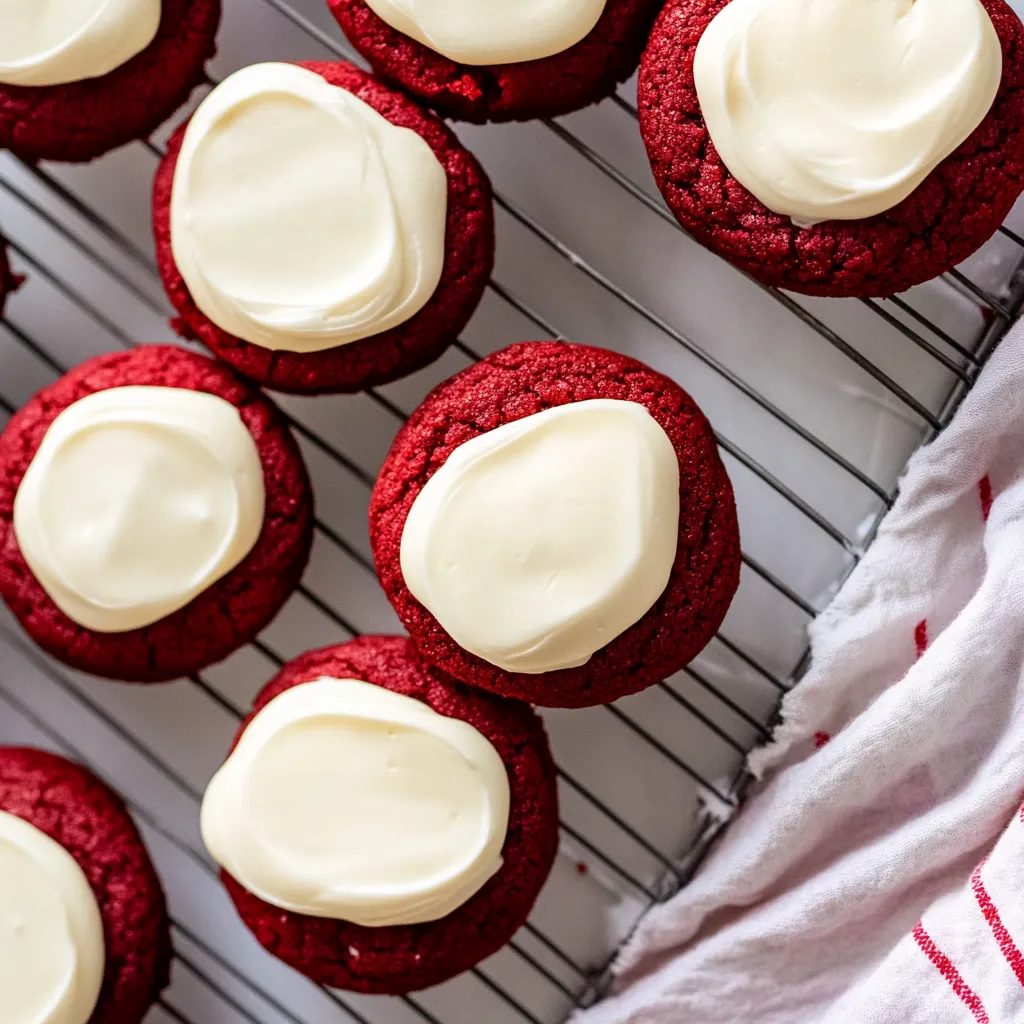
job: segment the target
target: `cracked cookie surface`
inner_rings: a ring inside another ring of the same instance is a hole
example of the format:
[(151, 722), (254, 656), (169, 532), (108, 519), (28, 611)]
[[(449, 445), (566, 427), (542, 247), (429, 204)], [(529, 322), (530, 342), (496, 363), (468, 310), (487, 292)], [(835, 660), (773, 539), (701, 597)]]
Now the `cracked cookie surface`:
[(424, 664), (405, 636), (362, 636), (350, 642), (312, 651), (287, 664), (259, 695), (238, 736), (260, 709), (285, 690), (323, 676), (370, 682), (423, 702), (440, 714), (468, 722), (492, 743), (508, 771), (511, 797), (509, 822), (501, 869), (468, 901), (440, 921), (405, 926), (371, 927), (290, 912), (267, 904), (222, 871), (222, 878), (242, 919), (265, 949), (320, 984), (364, 993), (401, 994), (437, 985), (466, 970), (500, 949), (523, 925), (553, 864), (558, 844), (558, 818), (555, 770), (541, 719), (526, 705), (470, 689)]
[(448, 185), (445, 257), (440, 282), (425, 306), (404, 323), (377, 335), (318, 352), (304, 353), (271, 350), (245, 341), (220, 329), (197, 308), (173, 258), (170, 227), (170, 204), (175, 168), (186, 126), (180, 127), (170, 140), (167, 153), (156, 174), (153, 196), (153, 216), (158, 266), (167, 294), (180, 317), (174, 325), (182, 337), (197, 338), (237, 371), (263, 385), (290, 393), (316, 393), (353, 392), (407, 375), (437, 359), (456, 338), (476, 308), (491, 273), (494, 256), (493, 205), (489, 180), (478, 162), (439, 119), (379, 80), (347, 63), (309, 62), (298, 65), (320, 74), (329, 83), (349, 91), (396, 125), (414, 130), (428, 143), (445, 171)]
[(67, 850), (82, 870), (99, 905), (104, 928), (106, 963), (100, 997), (89, 1024), (138, 1024), (169, 982), (171, 947), (168, 916), (163, 891), (142, 840), (122, 800), (88, 770), (48, 752), (26, 748), (0, 747), (0, 809), (33, 825)]
[[(308, 558), (312, 535), (312, 492), (300, 452), (281, 414), (260, 392), (211, 359), (168, 345), (153, 345), (101, 356), (84, 363), (33, 397), (10, 421), (0, 438), (0, 595), (35, 642), (47, 652), (76, 669), (119, 680), (135, 682), (159, 682), (185, 676), (224, 658), (256, 635), (270, 621), (297, 585)], [(12, 521), (16, 492), (49, 426), (62, 410), (93, 392), (128, 385), (154, 385), (203, 391), (219, 396), (235, 406), (255, 442), (264, 474), (265, 508), (263, 526), (255, 546), (237, 566), (180, 609), (151, 625), (121, 633), (102, 633), (84, 628), (64, 615), (31, 572), (18, 545)]]
[[(719, 456), (712, 428), (694, 401), (674, 382), (634, 359), (602, 349), (560, 342), (526, 342), (507, 347), (443, 383), (431, 393), (398, 434), (379, 476), (370, 503), (371, 544), (381, 585), (423, 657), (464, 682), (510, 697), (550, 707), (581, 707), (606, 702), (646, 688), (682, 668), (700, 652), (720, 626), (738, 586), (740, 563), (739, 533), (732, 487)], [(459, 445), (489, 430), (551, 407), (594, 398), (619, 399), (643, 404), (666, 432), (677, 454), (680, 474), (679, 541), (669, 583), (650, 611), (580, 667), (539, 674), (506, 672), (463, 649), (410, 593), (399, 566), (401, 537), (411, 506), (427, 481)]]
[(907, 289), (946, 272), (977, 250), (999, 227), (1024, 188), (1024, 27), (1004, 0), (981, 0), (995, 26), (1003, 51), (1003, 78), (994, 106), (977, 130), (904, 201), (878, 216), (856, 221), (830, 221), (808, 228), (796, 227), (788, 217), (771, 212), (732, 176), (715, 150), (700, 110), (693, 74), (694, 54), (702, 33), (728, 0), (670, 0), (658, 18), (642, 60), (638, 89), (640, 125), (656, 182), (673, 214), (694, 238), (762, 282), (805, 294), (823, 296), (882, 296)]

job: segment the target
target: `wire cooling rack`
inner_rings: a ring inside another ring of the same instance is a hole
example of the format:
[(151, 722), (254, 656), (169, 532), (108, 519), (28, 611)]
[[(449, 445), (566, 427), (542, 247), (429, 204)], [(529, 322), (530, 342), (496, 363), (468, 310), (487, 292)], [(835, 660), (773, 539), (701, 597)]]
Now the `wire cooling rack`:
[[(149, 1019), (160, 1024), (553, 1024), (600, 997), (610, 957), (646, 908), (677, 890), (741, 801), (744, 753), (765, 738), (779, 699), (803, 665), (806, 625), (856, 563), (892, 498), (908, 455), (945, 425), (1024, 299), (1024, 207), (966, 265), (937, 281), (886, 301), (801, 300), (758, 285), (697, 246), (677, 226), (656, 196), (637, 129), (633, 84), (602, 105), (556, 121), (457, 130), (491, 172), (498, 198), (498, 264), (480, 310), (455, 346), (433, 368), (361, 396), (281, 399), (313, 475), (318, 502), (312, 563), (298, 592), (258, 640), (215, 668), (163, 687), (128, 687), (96, 681), (62, 667), (32, 648), (6, 613), (0, 614), (0, 742), (41, 745), (90, 764), (127, 797), (169, 891), (175, 946), (174, 980)], [(366, 507), (374, 476), (400, 423), (435, 383), (506, 343), (533, 337), (567, 337), (631, 353), (683, 383), (710, 415), (737, 493), (744, 544), (742, 586), (721, 632), (692, 666), (651, 690), (604, 708), (545, 714), (559, 766), (562, 844), (555, 870), (531, 918), (509, 947), (458, 980), (406, 999), (372, 999), (320, 989), (264, 954), (237, 921), (198, 835), (198, 801), (254, 694), (282, 662), (312, 647), (399, 626), (375, 582), (366, 535)], [(166, 138), (184, 111), (159, 135), (84, 167), (27, 165), (0, 153), (0, 218), (17, 268), (29, 277), (0, 322), (0, 414), (4, 421), (29, 395), (84, 358), (110, 349), (172, 338), (149, 231), (149, 187)], [(226, 0), (219, 55), (211, 66), (211, 82), (252, 61), (353, 57), (321, 0)]]

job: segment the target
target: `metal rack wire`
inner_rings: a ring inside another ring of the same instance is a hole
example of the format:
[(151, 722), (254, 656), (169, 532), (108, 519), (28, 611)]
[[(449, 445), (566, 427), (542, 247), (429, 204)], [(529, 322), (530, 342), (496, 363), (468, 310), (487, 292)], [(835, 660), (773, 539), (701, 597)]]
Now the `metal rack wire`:
[[(29, 645), (8, 616), (0, 617), (0, 742), (30, 742), (56, 749), (95, 767), (125, 793), (168, 884), (174, 924), (175, 975), (152, 1020), (196, 1024), (328, 1021), (393, 1024), (552, 1024), (599, 997), (613, 950), (648, 906), (676, 892), (741, 802), (744, 752), (765, 738), (778, 702), (806, 656), (802, 629), (854, 566), (894, 497), (897, 475), (908, 454), (946, 424), (1024, 300), (1024, 215), (1012, 218), (979, 257), (936, 283), (892, 299), (837, 303), (807, 301), (757, 284), (693, 246), (654, 193), (636, 140), (634, 107), (627, 89), (592, 111), (528, 126), (460, 130), (496, 178), (500, 261), (479, 315), (440, 364), (403, 382), (350, 398), (281, 400), (313, 473), (318, 502), (313, 563), (297, 595), (259, 639), (223, 664), (162, 688), (126, 688), (97, 683), (54, 663)], [(202, 789), (254, 694), (283, 662), (311, 646), (397, 626), (376, 586), (362, 519), (376, 468), (395, 430), (432, 384), (504, 344), (530, 336), (578, 338), (633, 352), (682, 381), (710, 412), (739, 497), (745, 539), (743, 581), (734, 611), (705, 654), (686, 670), (642, 695), (591, 711), (546, 715), (560, 766), (562, 851), (551, 882), (531, 920), (506, 950), (448, 986), (399, 1000), (374, 1000), (318, 989), (262, 954), (235, 921), (197, 834), (196, 817)], [(164, 132), (88, 169), (35, 166), (0, 156), (0, 212), (16, 267), (30, 277), (0, 323), (0, 406), (5, 420), (30, 393), (94, 352), (168, 337), (166, 306), (144, 222), (149, 180), (163, 151)], [(319, 0), (227, 0), (217, 76), (257, 59), (354, 58)], [(777, 342), (781, 373), (768, 373), (734, 337), (763, 331)], [(683, 295), (661, 263), (679, 255), (696, 285)], [(584, 213), (596, 208), (607, 214), (604, 232), (619, 231), (613, 247)], [(567, 186), (530, 177), (554, 164)], [(842, 383), (811, 416), (815, 390)], [(645, 269), (628, 260), (638, 247), (656, 254)], [(877, 434), (873, 449), (861, 444), (865, 425)], [(592, 201), (572, 202), (581, 182)]]

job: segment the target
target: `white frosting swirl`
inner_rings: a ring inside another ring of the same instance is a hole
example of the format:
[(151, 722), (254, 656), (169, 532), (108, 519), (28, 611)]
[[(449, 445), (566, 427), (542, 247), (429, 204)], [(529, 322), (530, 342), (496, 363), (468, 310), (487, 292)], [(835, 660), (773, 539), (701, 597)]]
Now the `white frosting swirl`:
[(490, 742), (467, 722), (442, 716), (417, 700), (365, 682), (323, 677), (284, 691), (257, 714), (205, 792), (201, 816), (202, 837), (213, 858), (248, 890), (274, 906), (312, 916), (344, 920), (371, 927), (428, 922), (445, 917), (472, 897), (500, 868), (509, 815), (510, 792), (506, 767)]
[(272, 63), (250, 66), (229, 77), (205, 99), (189, 123), (177, 161), (171, 200), (171, 239), (174, 258), (197, 307), (220, 328), (251, 343), (275, 350), (314, 352), (366, 338), (404, 323), (426, 304), (440, 281), (444, 261), (447, 202), (447, 174), (429, 146), (414, 130), (395, 126), (350, 92), (331, 85), (314, 72), (293, 65)]
[(861, 219), (879, 214), (901, 202), (974, 131), (990, 110), (1001, 82), (1001, 46), (989, 15), (978, 0), (731, 0), (705, 29), (695, 52), (694, 77), (702, 112), (713, 143), (729, 171), (768, 208), (804, 226), (829, 219)]
[(122, 632), (151, 624), (183, 606), (237, 565), (253, 547), (262, 528), (265, 501), (262, 468), (255, 443), (234, 405), (215, 395), (177, 388), (130, 386), (95, 392), (63, 410), (49, 427), (17, 491), (13, 521), (16, 538), (28, 565), (49, 596), (68, 617), (84, 627), (101, 632)]
[(161, 0), (0, 0), (0, 83), (24, 86), (51, 86), (102, 77), (143, 51), (155, 38), (161, 19)]
[(35, 826), (0, 810), (0, 991), (4, 1024), (88, 1024), (100, 995), (105, 968), (104, 932), (100, 909), (86, 877), (69, 852)]
[(471, 65), (514, 63), (544, 58), (565, 51), (588, 35), (598, 22), (605, 8), (605, 0), (503, 0), (497, 3), (482, 4), (479, 0), (367, 0), (368, 6), (390, 26), (452, 60)]
[(661, 595), (670, 577), (678, 541), (679, 507), (679, 465), (671, 440), (643, 405), (627, 401), (596, 399), (556, 407), (498, 427), (459, 446), (417, 495), (403, 530), (400, 553), (402, 573), (410, 591), (464, 649), (509, 672), (540, 673), (579, 666), (641, 618)]

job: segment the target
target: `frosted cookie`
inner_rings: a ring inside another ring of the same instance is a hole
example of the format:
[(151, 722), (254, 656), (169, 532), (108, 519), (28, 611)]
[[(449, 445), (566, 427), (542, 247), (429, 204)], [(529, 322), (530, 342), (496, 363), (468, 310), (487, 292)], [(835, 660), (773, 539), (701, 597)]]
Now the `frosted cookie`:
[(143, 842), (122, 801), (86, 769), (44, 751), (0, 746), (0, 986), (4, 1003), (4, 1020), (16, 1024), (139, 1024), (169, 981), (171, 943), (165, 897)]
[(173, 136), (155, 182), (153, 208), (158, 265), (182, 335), (201, 339), (221, 359), (262, 385), (291, 393), (352, 392), (411, 373), (437, 358), (454, 341), (476, 307), (491, 272), (494, 249), (492, 200), (489, 182), (477, 161), (436, 117), (366, 73), (345, 63), (269, 64), (251, 65), (228, 78), (207, 97), (190, 121)]
[(685, 666), (708, 642), (722, 622), (739, 582), (740, 548), (734, 497), (709, 423), (692, 399), (674, 382), (633, 359), (598, 348), (558, 342), (526, 342), (506, 348), (448, 380), (430, 394), (399, 433), (377, 479), (370, 506), (371, 543), (381, 584), (424, 659), (464, 682), (542, 706), (579, 707), (606, 702), (647, 687)]
[(309, 553), (312, 534), (312, 494), (300, 453), (281, 415), (267, 399), (219, 363), (171, 346), (148, 346), (91, 359), (37, 394), (13, 417), (0, 438), (0, 595), (37, 645), (74, 668), (126, 682), (158, 682), (187, 675), (227, 656), (265, 627), (297, 585)]
[(130, 141), (146, 138), (186, 101), (193, 89), (205, 80), (204, 64), (213, 56), (221, 11), (220, 0), (8, 0), (0, 6), (0, 148), (10, 149), (25, 160), (88, 161)]
[(421, 662), (406, 637), (364, 636), (349, 642), (309, 653), (286, 665), (260, 694), (227, 759), (206, 790), (202, 812), (202, 835), (243, 921), (269, 952), (320, 984), (366, 993), (399, 994), (440, 984), (499, 950), (524, 923), (551, 868), (559, 840), (555, 772), (541, 720), (527, 706), (466, 688)]
[(856, 0), (669, 0), (657, 21), (642, 62), (638, 94), (641, 129), (657, 184), (678, 221), (697, 239), (764, 283), (808, 294), (828, 296), (879, 296), (901, 291), (948, 271), (980, 247), (997, 229), (1024, 188), (1024, 27), (1004, 0), (882, 0), (867, 5)]
[(486, 17), (479, 17), (472, 2), (442, 4), (435, 0), (328, 0), (328, 5), (350, 41), (375, 70), (445, 116), (473, 122), (521, 120), (565, 114), (606, 98), (635, 71), (660, 0), (536, 0), (490, 4)]

